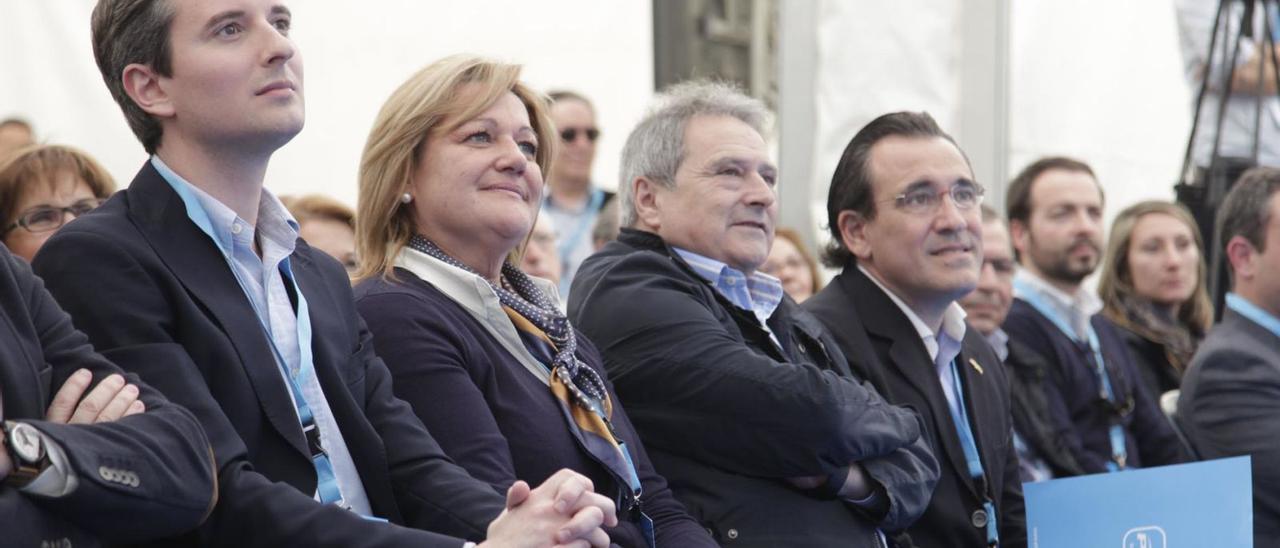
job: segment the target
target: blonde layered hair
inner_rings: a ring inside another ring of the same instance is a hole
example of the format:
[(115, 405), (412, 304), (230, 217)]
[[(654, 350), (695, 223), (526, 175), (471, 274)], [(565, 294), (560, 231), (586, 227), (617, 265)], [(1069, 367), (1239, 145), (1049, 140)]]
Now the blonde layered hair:
[[(513, 93), (526, 107), (533, 130), (539, 139), (534, 160), (544, 174), (548, 173), (558, 139), (547, 111), (547, 99), (519, 81), (521, 67), (470, 55), (455, 55), (437, 61), (418, 71), (393, 92), (377, 115), (363, 151), (359, 170), (356, 233), (356, 249), (361, 263), (353, 278), (361, 280), (379, 276), (391, 277), (395, 259), (417, 230), (412, 205), (401, 203), (401, 196), (411, 188), (422, 148), (429, 136), (447, 133), (482, 113), (508, 92)], [(522, 245), (513, 251), (510, 260), (518, 264)], [(431, 196), (417, 196), (421, 200)]]
[(1196, 289), (1188, 299), (1179, 305), (1176, 318), (1194, 333), (1202, 337), (1211, 326), (1213, 318), (1212, 304), (1206, 288), (1205, 246), (1195, 220), (1185, 208), (1175, 203), (1153, 200), (1138, 203), (1123, 210), (1114, 220), (1106, 252), (1098, 290), (1105, 307), (1104, 314), (1122, 325), (1129, 324), (1120, 304), (1123, 296), (1134, 296), (1136, 292), (1129, 263), (1129, 252), (1132, 245), (1132, 233), (1139, 220), (1148, 214), (1165, 214), (1177, 219), (1189, 228), (1201, 257), (1197, 264)]

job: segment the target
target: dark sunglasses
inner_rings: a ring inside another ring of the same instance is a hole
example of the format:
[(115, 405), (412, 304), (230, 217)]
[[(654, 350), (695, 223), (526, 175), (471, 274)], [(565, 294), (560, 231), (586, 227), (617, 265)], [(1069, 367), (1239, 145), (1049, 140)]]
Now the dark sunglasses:
[(588, 141), (594, 143), (598, 138), (600, 133), (597, 128), (587, 128), (583, 129), (573, 128), (569, 128), (561, 130), (560, 135), (563, 141), (568, 142), (572, 142), (576, 140), (580, 132), (584, 134)]

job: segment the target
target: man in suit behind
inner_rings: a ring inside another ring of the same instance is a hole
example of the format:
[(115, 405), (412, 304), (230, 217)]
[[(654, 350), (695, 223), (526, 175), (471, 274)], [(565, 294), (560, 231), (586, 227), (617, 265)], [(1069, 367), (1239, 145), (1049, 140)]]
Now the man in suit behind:
[(613, 503), (590, 491), (589, 480), (568, 471), (555, 475), (532, 493), (520, 482), (504, 497), (448, 460), (405, 402), (393, 398), (387, 368), (373, 353), (370, 336), (356, 313), (344, 268), (297, 237), (298, 225), (262, 183), (271, 154), (300, 131), (303, 121), (302, 61), (289, 35), (291, 12), (276, 0), (103, 0), (95, 7), (92, 24), (94, 51), (103, 77), (150, 157), (131, 184), (91, 217), (65, 227), (34, 261), (54, 294), (98, 347), (196, 415), (211, 439), (218, 469), (220, 499), (208, 521), (189, 538), (169, 542), (248, 546), (463, 546), (465, 539), (496, 545), (608, 544), (600, 522), (613, 520)]
[(0, 389), (3, 399), (0, 457), (0, 521), (4, 526), (2, 545), (11, 546), (88, 546), (135, 543), (177, 534), (201, 524), (216, 500), (213, 463), (208, 441), (195, 418), (95, 353), (84, 335), (73, 328), (69, 317), (60, 309), (27, 264), (0, 246), (0, 325)]
[(928, 114), (902, 112), (882, 115), (858, 132), (847, 146), (832, 179), (828, 200), (828, 218), (833, 240), (825, 261), (844, 270), (825, 289), (803, 304), (833, 332), (852, 365), (867, 367), (863, 372), (891, 402), (917, 409), (925, 419), (926, 435), (941, 465), (941, 477), (925, 515), (906, 531), (917, 546), (1026, 546), (1025, 519), (1017, 458), (1012, 441), (1008, 381), (1003, 365), (980, 334), (966, 325), (964, 312), (955, 301), (975, 288), (982, 262), (982, 232), (979, 207), (983, 194), (962, 151)]
[(1201, 458), (1209, 459), (1243, 455), (1252, 456), (1255, 546), (1274, 546), (1280, 543), (1280, 469), (1275, 464), (1280, 458), (1280, 367), (1280, 277), (1275, 273), (1280, 272), (1280, 168), (1256, 168), (1246, 173), (1229, 192), (1218, 212), (1218, 241), (1230, 266), (1232, 290), (1227, 296), (1221, 323), (1214, 327), (1199, 348), (1183, 378), (1176, 415), (1189, 441)]

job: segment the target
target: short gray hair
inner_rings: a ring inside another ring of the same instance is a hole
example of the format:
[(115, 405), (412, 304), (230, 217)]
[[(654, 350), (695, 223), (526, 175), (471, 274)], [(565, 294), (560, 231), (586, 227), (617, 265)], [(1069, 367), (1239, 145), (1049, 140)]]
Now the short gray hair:
[(728, 83), (700, 80), (680, 83), (668, 88), (654, 99), (647, 113), (632, 131), (622, 150), (618, 192), (621, 226), (630, 228), (637, 221), (632, 183), (641, 176), (669, 188), (675, 187), (675, 175), (684, 158), (684, 133), (689, 120), (697, 116), (726, 116), (735, 118), (747, 124), (763, 136), (770, 121), (770, 113), (761, 101), (747, 95), (734, 85)]

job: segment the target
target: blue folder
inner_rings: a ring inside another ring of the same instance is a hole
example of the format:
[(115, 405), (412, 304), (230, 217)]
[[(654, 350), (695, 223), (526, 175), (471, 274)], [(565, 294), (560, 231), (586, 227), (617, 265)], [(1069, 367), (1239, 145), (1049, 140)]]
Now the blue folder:
[(1239, 457), (1024, 484), (1029, 548), (1131, 548), (1252, 547), (1253, 531), (1250, 457)]

